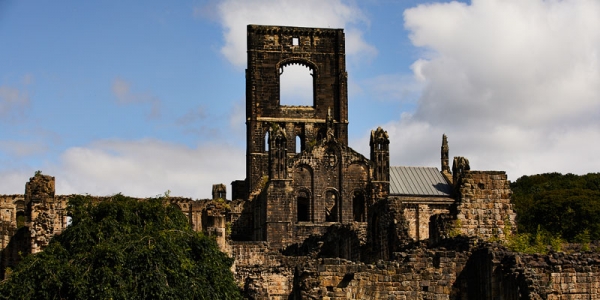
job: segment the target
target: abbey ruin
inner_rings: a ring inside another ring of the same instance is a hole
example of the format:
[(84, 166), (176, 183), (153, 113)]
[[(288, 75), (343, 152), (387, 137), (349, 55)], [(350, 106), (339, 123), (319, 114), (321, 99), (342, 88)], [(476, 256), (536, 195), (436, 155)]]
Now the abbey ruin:
[[(474, 171), (465, 157), (450, 158), (447, 137), (442, 137), (440, 167), (390, 166), (390, 142), (387, 132), (380, 127), (371, 131), (369, 156), (364, 156), (348, 146), (348, 97), (344, 30), (250, 25), (247, 29), (246, 112), (247, 140), (246, 179), (231, 182), (231, 194), (223, 184), (214, 184), (211, 199), (200, 200), (172, 197), (168, 200), (181, 209), (194, 229), (214, 236), (222, 249), (234, 258), (234, 276), (248, 299), (600, 299), (600, 256), (591, 253), (573, 254), (526, 255), (509, 251), (498, 243), (514, 232), (516, 216), (510, 202), (511, 192), (505, 171)], [(35, 253), (43, 250), (51, 238), (65, 229), (69, 222), (66, 210), (69, 195), (55, 195), (55, 178), (40, 173), (29, 179), (23, 195), (0, 195), (0, 227), (2, 270), (19, 262), (19, 253)], [(287, 65), (301, 65), (310, 69), (313, 80), (313, 104), (306, 106), (280, 105), (280, 77)]]

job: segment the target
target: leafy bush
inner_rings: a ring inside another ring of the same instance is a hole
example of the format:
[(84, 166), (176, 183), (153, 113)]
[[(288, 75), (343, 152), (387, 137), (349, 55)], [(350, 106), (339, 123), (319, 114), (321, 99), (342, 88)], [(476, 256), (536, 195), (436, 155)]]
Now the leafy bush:
[(561, 251), (563, 240), (558, 236), (553, 235), (547, 231), (538, 228), (534, 234), (528, 233), (512, 234), (508, 236), (507, 242), (507, 246), (513, 251), (532, 254), (535, 253), (546, 253), (550, 250)]
[(168, 204), (163, 198), (158, 198), (140, 201), (117, 194), (112, 199), (95, 204), (90, 197), (78, 196), (70, 199), (69, 207), (72, 223), (62, 234), (55, 236), (43, 252), (27, 256), (11, 273), (7, 280), (0, 283), (0, 299), (236, 299), (241, 297), (230, 270), (232, 260), (219, 250), (214, 240), (192, 230), (182, 212)]

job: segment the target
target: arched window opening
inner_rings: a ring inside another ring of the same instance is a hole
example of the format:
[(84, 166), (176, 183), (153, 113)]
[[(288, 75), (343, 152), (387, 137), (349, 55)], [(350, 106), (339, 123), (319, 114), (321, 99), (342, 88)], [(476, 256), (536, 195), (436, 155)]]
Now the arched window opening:
[(313, 106), (314, 102), (314, 96), (313, 92), (314, 84), (312, 70), (306, 66), (298, 64), (290, 64), (292, 65), (287, 65), (280, 68), (280, 105), (295, 106)]
[(21, 228), (21, 227), (25, 226), (26, 219), (25, 212), (23, 211), (17, 211), (16, 215), (17, 227), (17, 228)]
[(267, 152), (269, 151), (269, 135), (268, 130), (265, 134), (264, 139), (264, 151)]
[(304, 149), (301, 137), (300, 136), (296, 136), (296, 148), (295, 153), (299, 153), (303, 151)]
[(354, 221), (359, 222), (365, 222), (366, 220), (366, 203), (364, 193), (360, 191), (356, 191), (355, 193), (354, 191), (353, 204), (353, 211)]
[(297, 221), (300, 222), (307, 222), (309, 221), (310, 213), (310, 201), (308, 193), (304, 191), (300, 191), (298, 195), (297, 200)]
[(325, 210), (326, 222), (337, 222), (339, 221), (338, 214), (339, 207), (337, 194), (335, 192), (331, 191), (327, 191), (325, 201)]

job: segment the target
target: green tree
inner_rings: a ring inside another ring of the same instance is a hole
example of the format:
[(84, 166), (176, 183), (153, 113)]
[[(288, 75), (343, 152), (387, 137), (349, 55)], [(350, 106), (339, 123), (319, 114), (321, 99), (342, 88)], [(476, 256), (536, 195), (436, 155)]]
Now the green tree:
[(69, 211), (73, 222), (62, 234), (55, 236), (43, 252), (27, 256), (0, 285), (0, 299), (237, 299), (241, 297), (230, 270), (233, 260), (220, 251), (214, 240), (192, 230), (186, 218), (180, 210), (170, 205), (162, 197), (140, 201), (117, 194), (109, 200), (96, 203), (90, 197), (76, 196), (70, 200)]
[(600, 173), (592, 173), (580, 176), (572, 174), (549, 173), (531, 176), (523, 176), (511, 184), (513, 195), (512, 200), (518, 216), (518, 232), (534, 235), (540, 230), (547, 232), (552, 236), (559, 237), (569, 241), (577, 241), (576, 237), (584, 233), (592, 240), (600, 240)]

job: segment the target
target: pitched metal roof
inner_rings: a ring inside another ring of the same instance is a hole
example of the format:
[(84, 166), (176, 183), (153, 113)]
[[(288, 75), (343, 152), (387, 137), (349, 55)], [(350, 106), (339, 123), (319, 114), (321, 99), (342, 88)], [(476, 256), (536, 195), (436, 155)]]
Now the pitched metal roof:
[(390, 195), (403, 195), (426, 196), (440, 196), (449, 197), (451, 193), (451, 187), (437, 168), (433, 167), (417, 167), (395, 166), (390, 166)]

